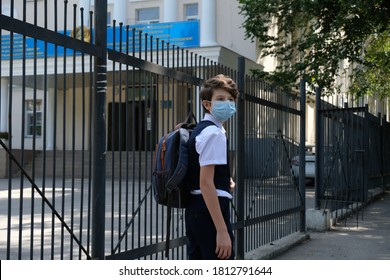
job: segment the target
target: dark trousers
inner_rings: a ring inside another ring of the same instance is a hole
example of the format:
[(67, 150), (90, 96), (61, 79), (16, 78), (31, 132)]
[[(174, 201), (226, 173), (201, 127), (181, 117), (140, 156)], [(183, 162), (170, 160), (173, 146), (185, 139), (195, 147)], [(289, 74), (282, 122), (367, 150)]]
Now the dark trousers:
[[(214, 224), (204, 201), (202, 195), (192, 195), (189, 204), (186, 209), (185, 215), (186, 229), (186, 233), (189, 240), (188, 251), (188, 256), (190, 260), (213, 260), (218, 258), (215, 253), (216, 245), (216, 230)], [(227, 198), (219, 197), (219, 201), (221, 210), (234, 248), (234, 239), (232, 227), (230, 220), (230, 200)], [(234, 259), (235, 258), (233, 249), (230, 259)]]

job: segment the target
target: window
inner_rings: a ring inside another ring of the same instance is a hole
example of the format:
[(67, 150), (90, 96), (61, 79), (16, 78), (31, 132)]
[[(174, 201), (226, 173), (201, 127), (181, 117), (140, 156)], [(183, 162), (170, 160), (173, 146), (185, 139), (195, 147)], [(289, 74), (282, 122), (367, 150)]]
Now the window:
[(184, 5), (184, 18), (187, 20), (194, 20), (198, 19), (198, 3), (191, 3), (193, 4), (188, 4)]
[(154, 23), (159, 22), (159, 8), (157, 7), (153, 7), (155, 8), (148, 8), (140, 9), (136, 10), (136, 13), (137, 23)]
[(18, 18), (18, 14), (16, 10), (16, 8), (14, 8), (12, 15), (11, 12), (11, 8), (9, 4), (3, 4), (2, 10), (2, 14), (3, 14), (10, 17), (12, 16), (14, 18)]
[[(27, 100), (26, 103), (26, 115), (25, 113), (26, 119), (26, 125), (25, 136), (28, 137), (34, 137), (32, 136), (41, 137), (42, 135), (42, 100), (36, 100), (34, 103), (34, 100)], [(35, 113), (34, 111), (35, 108)]]
[(111, 16), (111, 12), (107, 12), (107, 26), (110, 27), (112, 23)]

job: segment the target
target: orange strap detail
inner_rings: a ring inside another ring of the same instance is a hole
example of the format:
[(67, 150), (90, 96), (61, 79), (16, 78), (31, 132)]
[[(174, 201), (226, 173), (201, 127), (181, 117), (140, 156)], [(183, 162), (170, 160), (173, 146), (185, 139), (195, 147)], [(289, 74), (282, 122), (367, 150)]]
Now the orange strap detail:
[(160, 157), (161, 162), (162, 166), (163, 171), (164, 170), (165, 164), (165, 155), (166, 147), (165, 143), (168, 135), (167, 134), (164, 138), (163, 142), (162, 143), (162, 147)]

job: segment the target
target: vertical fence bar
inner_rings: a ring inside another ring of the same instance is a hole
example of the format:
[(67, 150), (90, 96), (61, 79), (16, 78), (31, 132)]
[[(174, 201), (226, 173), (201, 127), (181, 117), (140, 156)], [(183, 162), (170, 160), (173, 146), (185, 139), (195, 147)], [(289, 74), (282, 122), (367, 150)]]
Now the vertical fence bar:
[[(85, 173), (84, 175), (85, 169), (85, 130), (86, 132), (85, 120), (86, 114), (85, 109), (86, 105), (85, 78), (85, 54), (81, 52), (81, 83), (82, 89), (81, 87), (82, 103), (82, 133), (81, 161), (82, 165), (81, 170), (80, 203), (80, 210), (79, 217), (80, 221), (79, 228), (79, 238), (81, 245), (83, 242), (83, 229), (84, 221), (83, 223), (84, 209), (84, 201), (85, 189), (84, 185)], [(83, 41), (85, 40), (84, 35), (85, 28), (84, 25), (84, 8), (80, 8), (80, 12), (81, 34), (81, 40)], [(79, 259), (81, 259), (82, 253), (81, 248), (79, 248), (78, 255)]]
[[(89, 57), (89, 107), (88, 124), (88, 146), (90, 151), (88, 157), (88, 162), (90, 163), (88, 166), (88, 204), (87, 208), (88, 210), (87, 217), (88, 215), (87, 238), (87, 242), (88, 246), (87, 249), (89, 254), (92, 244), (91, 240), (92, 222), (92, 217), (91, 213), (92, 209), (92, 176), (93, 171), (92, 166), (92, 154), (93, 138), (92, 134), (93, 128), (93, 104), (94, 100), (93, 96), (94, 88), (93, 90), (94, 81), (94, 77), (93, 72), (94, 66), (93, 64), (94, 58), (91, 54)], [(89, 29), (92, 30), (93, 22), (93, 14), (90, 10), (89, 15)], [(90, 39), (92, 44), (94, 43), (94, 39), (91, 35)]]
[[(157, 101), (156, 97), (156, 93), (157, 89), (154, 88), (155, 76), (151, 73), (150, 78), (151, 89), (150, 104), (150, 114), (147, 115), (150, 117), (150, 130), (151, 128), (150, 137), (150, 151), (151, 149), (150, 157), (150, 161), (153, 165), (154, 146), (156, 139), (156, 130), (158, 126), (155, 121), (156, 120), (155, 116), (156, 112), (155, 102)], [(154, 208), (155, 204), (152, 203), (154, 200), (153, 192), (151, 192), (149, 197), (150, 201), (150, 211), (149, 215), (150, 223), (150, 234), (149, 241), (151, 245), (155, 240), (153, 236), (155, 233), (153, 226), (157, 217), (156, 218), (155, 213), (157, 213), (157, 208), (158, 207)], [(154, 45), (154, 40), (153, 36), (150, 36), (150, 62), (154, 63), (153, 62), (154, 50), (153, 43)]]
[[(19, 245), (18, 252), (18, 258), (22, 260), (22, 248), (23, 220), (24, 198), (23, 200), (25, 187), (24, 184), (24, 176), (22, 173), (20, 176), (20, 193), (19, 198), (20, 196), (19, 213), (19, 234), (18, 239), (19, 237), (18, 244)], [(25, 109), (26, 104), (25, 99), (26, 101), (26, 43), (26, 36), (23, 36), (23, 48), (22, 71), (22, 112), (25, 112), (26, 108)], [(25, 164), (24, 159), (25, 143), (25, 139), (23, 136), (20, 141), (21, 143), (20, 162), (23, 167)], [(25, 118), (22, 118), (21, 123), (21, 135), (25, 136)], [(26, 21), (26, 8), (24, 3), (23, 12), (23, 21)]]
[[(244, 221), (245, 201), (245, 156), (245, 57), (238, 57), (238, 68), (237, 83), (239, 94), (237, 101), (237, 180), (237, 201), (238, 223)], [(245, 247), (245, 228), (241, 224), (237, 231), (237, 239), (236, 237), (237, 244), (237, 250), (236, 259), (244, 259)]]
[(364, 111), (363, 130), (363, 145), (364, 149), (363, 162), (363, 180), (362, 193), (363, 191), (362, 198), (362, 202), (366, 203), (368, 200), (368, 166), (367, 166), (369, 158), (369, 141), (370, 143), (369, 136), (370, 138), (369, 131), (369, 118), (368, 114), (369, 114), (368, 108), (368, 104), (367, 103), (364, 107)]
[[(47, 133), (46, 129), (47, 125), (47, 107), (48, 99), (47, 76), (47, 64), (48, 66), (47, 57), (47, 48), (48, 44), (45, 40), (44, 45), (44, 83), (43, 88), (44, 86), (43, 115), (43, 129), (44, 127), (42, 138), (43, 136), (43, 147), (42, 178), (42, 191), (44, 196), (46, 196), (46, 160), (47, 152), (46, 154), (47, 142)], [(40, 232), (41, 238), (41, 253), (40, 257), (43, 261), (44, 257), (45, 231), (45, 226), (44, 222), (45, 218), (45, 204), (42, 199), (41, 206), (41, 234)], [(44, 0), (44, 27), (46, 28), (48, 27), (47, 12), (47, 0)]]
[[(119, 180), (118, 185), (118, 225), (118, 241), (122, 233), (122, 153), (123, 149), (122, 136), (122, 114), (123, 116), (122, 107), (122, 63), (119, 63), (119, 72), (118, 85), (119, 83), (118, 90), (119, 99), (118, 102), (118, 130), (119, 131), (115, 132), (118, 138), (118, 172), (118, 176)], [(123, 42), (123, 24), (121, 21), (119, 24), (119, 52), (122, 53), (123, 49), (122, 50)], [(115, 88), (117, 84), (116, 80), (112, 80), (114, 81), (113, 88)], [(114, 175), (111, 176), (114, 178)]]
[[(13, 74), (14, 62), (13, 64), (14, 48), (13, 43), (14, 37), (14, 33), (10, 31), (10, 52), (9, 69), (8, 100), (8, 141), (9, 149), (12, 154), (13, 147), (13, 143), (12, 138), (13, 134), (12, 123), (12, 114), (13, 116), (12, 109), (13, 91), (12, 87), (13, 83)], [(10, 259), (11, 245), (12, 236), (11, 231), (12, 227), (11, 226), (12, 220), (11, 216), (12, 206), (12, 177), (13, 167), (11, 159), (11, 155), (8, 155), (8, 163), (7, 161), (8, 169), (8, 191), (7, 195), (8, 199), (8, 206), (7, 229), (7, 259)], [(19, 243), (19, 260), (21, 257), (22, 249), (21, 247), (22, 245), (20, 240)], [(11, 3), (11, 17), (13, 17), (13, 9), (14, 11), (13, 0)], [(22, 219), (21, 213), (19, 213), (19, 218)]]
[[(117, 147), (116, 142), (115, 136), (117, 132), (116, 125), (116, 116), (115, 118), (116, 110), (116, 91), (115, 87), (116, 75), (116, 62), (112, 60), (112, 80), (114, 81), (111, 87), (112, 89), (112, 96), (110, 104), (111, 112), (109, 110), (108, 114), (110, 114), (111, 120), (110, 124), (111, 128), (108, 132), (108, 138), (111, 139), (111, 147), (109, 147), (111, 155), (111, 223), (110, 227), (111, 231), (110, 233), (111, 237), (110, 236), (111, 252), (115, 251), (114, 250), (115, 225), (115, 191), (115, 163), (116, 155), (115, 151)], [(114, 43), (113, 46), (113, 50), (116, 51), (117, 42), (116, 44), (117, 36), (116, 29), (116, 20), (113, 20), (112, 25), (113, 23), (113, 32), (112, 39)]]
[[(31, 170), (32, 175), (32, 179), (35, 183), (36, 158), (35, 156), (36, 152), (36, 124), (37, 124), (36, 120), (37, 112), (36, 108), (37, 104), (37, 40), (38, 39), (34, 38), (33, 67), (33, 92), (32, 97), (33, 115), (32, 128), (33, 126), (32, 141), (32, 172)], [(35, 194), (34, 187), (35, 186), (31, 185), (31, 193), (30, 220), (31, 224), (30, 229), (30, 260), (34, 259), (33, 250), (34, 252), (34, 246), (35, 232), (34, 228), (35, 218)], [(34, 18), (34, 25), (37, 25), (37, 5), (38, 4), (34, 3), (34, 12), (33, 10)]]
[[(130, 98), (129, 85), (130, 83), (129, 66), (130, 65), (126, 64), (126, 72), (125, 85), (126, 83), (125, 92), (125, 116), (126, 122), (125, 132), (126, 138), (125, 136), (126, 141), (125, 145), (126, 155), (125, 166), (126, 170), (129, 170), (130, 164), (129, 157), (131, 133), (130, 128), (130, 120), (129, 122), (130, 116)], [(125, 198), (126, 204), (125, 212), (126, 220), (126, 226), (129, 222), (129, 201), (130, 203), (129, 195), (130, 179), (129, 172), (126, 172), (125, 178), (126, 190)], [(128, 25), (126, 27), (126, 49), (125, 51), (128, 56), (129, 54), (129, 41), (130, 29)], [(124, 247), (127, 251), (129, 247), (129, 235), (127, 232)]]
[[(52, 91), (53, 97), (53, 106), (52, 111), (54, 115), (53, 118), (53, 148), (52, 159), (53, 163), (52, 168), (52, 199), (53, 207), (56, 208), (56, 171), (57, 165), (56, 161), (57, 153), (57, 135), (55, 132), (57, 131), (58, 119), (57, 109), (58, 103), (58, 45), (54, 45), (54, 62), (53, 93)], [(52, 211), (51, 220), (51, 236), (50, 240), (51, 244), (51, 253), (50, 257), (53, 261), (55, 252), (55, 216)], [(57, 32), (58, 27), (57, 25), (58, 21), (58, 17), (57, 0), (54, 3), (54, 31)]]
[(306, 83), (303, 79), (300, 82), (300, 114), (301, 112), (300, 119), (300, 133), (299, 156), (299, 162), (301, 163), (299, 166), (299, 190), (301, 194), (303, 210), (300, 213), (301, 222), (300, 220), (301, 228), (299, 229), (303, 232), (306, 231), (306, 214), (305, 216), (306, 209), (305, 196), (306, 198), (305, 179), (306, 175), (305, 168), (306, 165), (305, 160), (305, 152), (306, 120), (306, 89), (305, 91)]
[[(75, 195), (75, 144), (76, 138), (75, 140), (76, 130), (76, 52), (77, 51), (73, 50), (72, 64), (73, 68), (72, 79), (72, 137), (72, 145), (71, 158), (72, 156), (71, 163), (72, 161), (71, 174), (71, 218), (70, 222), (72, 231), (74, 230), (74, 217)], [(76, 22), (77, 6), (75, 3), (73, 6), (73, 37), (76, 38)], [(70, 238), (70, 259), (73, 260), (73, 238)]]
[(379, 157), (380, 165), (380, 184), (383, 192), (387, 191), (386, 190), (385, 186), (384, 173), (384, 156), (385, 152), (384, 145), (384, 129), (385, 121), (386, 121), (379, 113), (378, 117), (380, 122), (379, 133), (379, 138), (380, 148), (379, 146), (380, 152), (380, 159)]
[[(136, 158), (136, 133), (135, 129), (136, 125), (136, 104), (135, 100), (136, 89), (135, 85), (136, 73), (136, 69), (133, 64), (131, 71), (132, 72), (131, 85), (132, 90), (131, 95), (131, 110), (132, 114), (131, 119), (131, 133), (132, 137), (131, 141), (132, 145), (131, 149), (132, 167), (131, 175), (133, 176), (132, 183), (132, 189), (131, 196), (132, 200), (131, 203), (132, 207), (131, 212), (134, 213), (136, 204), (135, 187), (135, 182), (134, 178), (136, 173), (136, 164), (135, 166)], [(136, 31), (133, 27), (132, 32), (132, 56), (135, 57), (136, 49)], [(131, 248), (134, 248), (135, 244), (135, 228), (136, 227), (132, 226), (131, 231)]]
[[(62, 144), (62, 182), (61, 205), (61, 216), (65, 218), (65, 191), (66, 167), (65, 169), (67, 157), (66, 150), (66, 143), (67, 129), (66, 131), (67, 123), (66, 115), (67, 109), (67, 102), (66, 98), (67, 90), (67, 77), (66, 73), (67, 69), (66, 64), (67, 66), (67, 48), (64, 48), (63, 59), (63, 78), (62, 91), (63, 95), (62, 102), (63, 100), (62, 108), (63, 112), (62, 113), (62, 123), (63, 127)], [(65, 237), (64, 232), (64, 228), (62, 225), (61, 230), (61, 261), (64, 257), (64, 241)], [(64, 35), (66, 35), (67, 23), (67, 5), (68, 1), (64, 1)]]
[(322, 170), (320, 165), (322, 161), (322, 157), (321, 157), (323, 150), (323, 122), (322, 117), (323, 119), (323, 114), (321, 111), (321, 88), (316, 88), (316, 130), (315, 159), (315, 187), (314, 185), (315, 191), (315, 209), (320, 209), (320, 199), (322, 196), (323, 182), (323, 178), (321, 170)]
[(95, 57), (94, 72), (95, 85), (93, 124), (93, 181), (92, 204), (92, 258), (97, 259), (104, 259), (105, 245), (105, 213), (106, 161), (106, 124), (105, 115), (107, 84), (107, 0), (95, 0), (95, 42), (96, 46), (101, 47), (101, 57)]

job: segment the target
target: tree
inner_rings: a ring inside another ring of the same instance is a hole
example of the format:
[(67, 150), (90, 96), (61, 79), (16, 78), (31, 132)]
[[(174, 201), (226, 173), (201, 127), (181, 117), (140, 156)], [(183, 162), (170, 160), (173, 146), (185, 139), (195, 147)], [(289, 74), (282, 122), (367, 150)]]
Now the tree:
[[(274, 56), (279, 60), (276, 70), (271, 72), (255, 71), (255, 74), (275, 84), (289, 89), (293, 86), (297, 86), (297, 81), (301, 78), (305, 78), (309, 85), (322, 87), (325, 93), (331, 94), (338, 90), (335, 80), (340, 73), (340, 61), (346, 59), (353, 64), (358, 64), (370, 68), (370, 64), (365, 63), (364, 55), (368, 46), (367, 42), (370, 37), (388, 33), (390, 26), (390, 1), (385, 0), (254, 0), (240, 0), (241, 13), (245, 18), (243, 26), (246, 31), (246, 36), (253, 40), (257, 40), (263, 56)], [(276, 26), (276, 32), (270, 32), (271, 28)]]
[(376, 36), (371, 36), (368, 43), (362, 66), (355, 69), (353, 78), (353, 82), (350, 90), (353, 95), (359, 97), (365, 95), (373, 96), (376, 95), (382, 100), (386, 97), (390, 97), (390, 30), (389, 30)]

